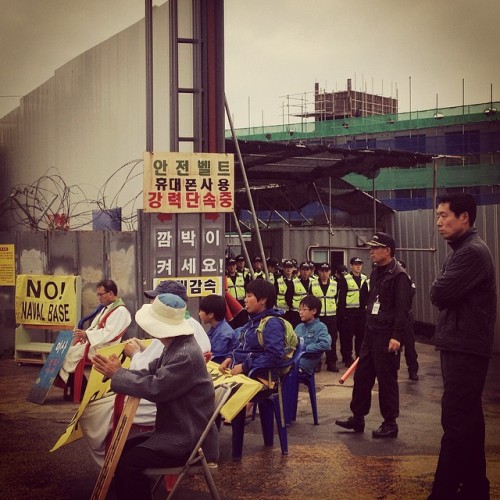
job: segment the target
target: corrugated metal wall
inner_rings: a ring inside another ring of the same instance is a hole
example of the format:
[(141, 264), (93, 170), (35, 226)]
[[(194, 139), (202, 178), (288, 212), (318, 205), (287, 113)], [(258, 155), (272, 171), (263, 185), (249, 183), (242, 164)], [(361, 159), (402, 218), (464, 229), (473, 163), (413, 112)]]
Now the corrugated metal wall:
[[(447, 244), (435, 230), (436, 219), (434, 210), (417, 210), (419, 211), (397, 212), (395, 219), (395, 227), (394, 234), (396, 235), (398, 247), (412, 250), (400, 250), (398, 254), (399, 258), (405, 261), (417, 287), (417, 292), (414, 302), (415, 319), (422, 322), (435, 324), (437, 317), (437, 309), (430, 304), (428, 293), (430, 286), (446, 257), (448, 250)], [(495, 264), (497, 291), (500, 287), (500, 259), (498, 230), (500, 219), (500, 205), (478, 206), (476, 226), (480, 235), (490, 248)], [(500, 292), (497, 296), (497, 319), (495, 332), (494, 351), (500, 353)]]
[[(39, 232), (0, 233), (0, 244), (10, 243), (15, 245), (15, 249), (17, 274), (82, 275), (82, 317), (91, 312), (98, 304), (95, 289), (96, 284), (102, 279), (111, 279), (117, 283), (119, 296), (123, 299), (133, 316), (142, 302), (142, 286), (138, 292), (138, 265), (138, 232), (104, 232), (100, 231), (60, 232)], [(15, 317), (14, 305), (15, 287), (1, 286), (0, 291), (0, 355), (14, 350)], [(41, 331), (34, 333), (36, 341), (52, 342), (54, 334)], [(134, 337), (137, 333), (137, 325), (133, 322), (126, 335)]]

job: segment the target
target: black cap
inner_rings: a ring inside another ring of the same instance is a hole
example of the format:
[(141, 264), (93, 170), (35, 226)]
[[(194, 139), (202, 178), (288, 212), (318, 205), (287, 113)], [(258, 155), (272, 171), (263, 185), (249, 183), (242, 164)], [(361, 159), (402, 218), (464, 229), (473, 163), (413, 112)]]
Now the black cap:
[(267, 265), (270, 266), (274, 266), (274, 267), (278, 266), (278, 260), (274, 258), (268, 258), (266, 261)]
[(367, 245), (374, 247), (387, 247), (391, 249), (393, 254), (394, 254), (396, 246), (395, 242), (391, 235), (383, 232), (377, 232), (372, 238), (371, 240), (366, 242)]
[(331, 270), (331, 268), (329, 264), (330, 263), (325, 262), (323, 263), (319, 266), (318, 270)]
[(150, 299), (154, 299), (158, 294), (168, 293), (176, 295), (186, 302), (188, 301), (187, 291), (185, 286), (181, 283), (177, 281), (173, 280), (167, 280), (159, 283), (154, 290), (143, 291), (145, 296)]
[(311, 267), (309, 262), (308, 261), (304, 261), (300, 264), (299, 269), (310, 269)]
[(291, 259), (292, 264), (293, 262), (294, 267), (297, 267), (298, 263), (299, 262), (295, 259)]
[(294, 262), (293, 264), (292, 260), (288, 259), (286, 260), (284, 260), (282, 266), (285, 267), (294, 267)]
[(235, 260), (238, 261), (245, 261), (245, 257), (243, 255), (239, 255), (237, 256), (236, 256)]
[(356, 264), (363, 264), (363, 261), (358, 257), (354, 257), (350, 259), (350, 263), (351, 265)]
[(226, 264), (229, 265), (234, 265), (236, 264), (236, 260), (234, 258), (230, 258), (226, 260)]
[(257, 256), (253, 258), (253, 262), (262, 262), (262, 258), (259, 256)]

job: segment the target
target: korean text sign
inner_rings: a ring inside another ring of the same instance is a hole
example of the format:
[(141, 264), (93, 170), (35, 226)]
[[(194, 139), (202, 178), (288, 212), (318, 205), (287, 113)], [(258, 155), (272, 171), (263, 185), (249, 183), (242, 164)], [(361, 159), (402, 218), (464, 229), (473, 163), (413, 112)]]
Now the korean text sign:
[(202, 153), (152, 153), (146, 152), (144, 156), (144, 212), (179, 213), (230, 212), (234, 211), (234, 156), (230, 154)]

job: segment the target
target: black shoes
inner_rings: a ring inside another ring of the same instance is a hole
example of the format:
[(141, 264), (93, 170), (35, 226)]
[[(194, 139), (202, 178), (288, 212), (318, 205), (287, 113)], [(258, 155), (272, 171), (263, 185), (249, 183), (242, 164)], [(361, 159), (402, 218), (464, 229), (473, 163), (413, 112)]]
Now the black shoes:
[(409, 380), (416, 381), (420, 380), (419, 379), (419, 378), (416, 371), (410, 370), (409, 371)]
[(345, 429), (352, 430), (356, 433), (360, 433), (364, 432), (365, 423), (363, 417), (360, 418), (355, 416), (347, 418), (346, 420), (335, 420), (335, 424)]
[(398, 427), (395, 422), (389, 423), (384, 421), (381, 426), (376, 430), (372, 431), (372, 438), (396, 438), (398, 434)]
[(331, 363), (327, 364), (327, 371), (334, 372), (339, 372), (339, 368), (336, 365), (336, 363)]

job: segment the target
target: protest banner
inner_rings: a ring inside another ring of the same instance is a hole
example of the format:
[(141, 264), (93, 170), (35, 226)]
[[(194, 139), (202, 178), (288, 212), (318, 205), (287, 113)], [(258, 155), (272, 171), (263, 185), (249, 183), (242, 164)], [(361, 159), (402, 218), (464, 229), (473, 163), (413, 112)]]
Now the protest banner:
[(140, 398), (128, 397), (122, 412), (108, 450), (105, 457), (105, 460), (100, 472), (91, 496), (91, 500), (105, 500), (118, 462), (120, 457), (134, 418)]
[(221, 409), (221, 414), (226, 422), (231, 422), (253, 397), (264, 387), (261, 383), (242, 374), (232, 375), (229, 373), (221, 373), (219, 370), (219, 364), (209, 361), (207, 364), (207, 368), (212, 378), (215, 387), (221, 384), (229, 384), (233, 386), (233, 392), (231, 397)]
[(16, 283), (15, 304), (16, 323), (27, 325), (45, 326), (51, 329), (73, 329), (80, 319), (81, 303), (81, 276), (41, 275), (18, 275)]
[(26, 401), (42, 405), (62, 365), (73, 340), (73, 331), (61, 331), (58, 336), (50, 352), (48, 357), (30, 391)]
[[(62, 446), (70, 443), (82, 437), (82, 432), (78, 424), (78, 421), (88, 404), (109, 394), (110, 390), (111, 380), (98, 372), (92, 367), (88, 381), (86, 390), (81, 403), (77, 411), (73, 417), (65, 431), (50, 451), (53, 452)], [(114, 345), (100, 349), (96, 352), (106, 356), (113, 354), (117, 355), (123, 367), (127, 369), (130, 365), (130, 359), (123, 354), (124, 343)]]

